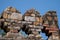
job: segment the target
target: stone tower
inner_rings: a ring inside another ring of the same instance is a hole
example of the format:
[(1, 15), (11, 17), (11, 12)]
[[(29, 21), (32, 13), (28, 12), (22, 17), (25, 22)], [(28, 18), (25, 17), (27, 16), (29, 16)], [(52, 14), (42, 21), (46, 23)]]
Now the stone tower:
[[(40, 34), (40, 32), (42, 32), (46, 34), (47, 37), (48, 35), (48, 39), (46, 40), (59, 40), (60, 36), (60, 32), (58, 24), (58, 20), (56, 11), (48, 11), (45, 15), (41, 16), (39, 12), (36, 10), (32, 8), (33, 9), (28, 10), (23, 14), (25, 15), (20, 14), (22, 13), (20, 12), (16, 9), (13, 7), (7, 7), (2, 13), (0, 16), (0, 28), (3, 29), (6, 34), (0, 38), (4, 39), (5, 38), (7, 40), (44, 40)], [(25, 32), (27, 35), (27, 37), (25, 37), (21, 34), (20, 30), (21, 32), (21, 30)]]

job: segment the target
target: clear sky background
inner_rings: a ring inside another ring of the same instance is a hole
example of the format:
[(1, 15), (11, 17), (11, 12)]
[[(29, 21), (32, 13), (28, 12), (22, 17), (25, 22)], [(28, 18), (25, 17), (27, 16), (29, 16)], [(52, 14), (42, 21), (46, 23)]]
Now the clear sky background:
[[(23, 14), (27, 11), (26, 10), (32, 9), (30, 8), (35, 8), (36, 10), (40, 12), (41, 15), (45, 14), (46, 12), (50, 10), (54, 10), (57, 11), (58, 19), (58, 23), (60, 27), (60, 0), (0, 0), (0, 13), (2, 13), (4, 9), (8, 7), (9, 6), (15, 7), (17, 10), (21, 11), (22, 15)], [(42, 38), (46, 38), (44, 39), (48, 38), (44, 36), (46, 34), (41, 35), (44, 37)], [(42, 34), (42, 33), (41, 32), (41, 34)]]

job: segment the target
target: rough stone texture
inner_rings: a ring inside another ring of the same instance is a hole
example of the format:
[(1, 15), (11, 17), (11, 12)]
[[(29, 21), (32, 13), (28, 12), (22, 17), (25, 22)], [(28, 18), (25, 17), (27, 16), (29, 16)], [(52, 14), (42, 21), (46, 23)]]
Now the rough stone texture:
[[(48, 40), (59, 40), (59, 37), (60, 33), (58, 27), (58, 21), (56, 11), (48, 11), (45, 15), (41, 16), (39, 12), (34, 9), (31, 9), (25, 12), (26, 13), (22, 16), (21, 12), (20, 12), (14, 8), (13, 7), (9, 7), (7, 8), (3, 11), (1, 16), (0, 17), (0, 28), (4, 30), (5, 33), (6, 31), (6, 35), (2, 37), (2, 35), (0, 35), (0, 40), (44, 40), (40, 34), (40, 32), (43, 32), (47, 34), (45, 35), (49, 37)], [(22, 34), (18, 32), (21, 30), (23, 31), (29, 36), (26, 37), (22, 36)]]

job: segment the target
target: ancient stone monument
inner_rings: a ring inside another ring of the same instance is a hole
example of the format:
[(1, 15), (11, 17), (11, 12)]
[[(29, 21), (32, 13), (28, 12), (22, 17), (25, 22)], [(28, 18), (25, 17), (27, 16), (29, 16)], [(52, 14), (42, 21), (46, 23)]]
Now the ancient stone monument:
[[(3, 29), (6, 34), (3, 36), (1, 36), (1, 40), (44, 40), (40, 34), (40, 32), (42, 32), (46, 34), (47, 37), (48, 35), (48, 39), (46, 40), (59, 40), (60, 36), (59, 37), (60, 33), (58, 23), (58, 21), (56, 11), (48, 11), (45, 15), (41, 16), (39, 12), (34, 9), (27, 10), (24, 14), (25, 15), (20, 14), (22, 13), (20, 12), (14, 8), (13, 7), (9, 7), (5, 9), (0, 16), (0, 28)], [(23, 35), (19, 32), (20, 30), (24, 31), (28, 36), (27, 37), (21, 36)]]

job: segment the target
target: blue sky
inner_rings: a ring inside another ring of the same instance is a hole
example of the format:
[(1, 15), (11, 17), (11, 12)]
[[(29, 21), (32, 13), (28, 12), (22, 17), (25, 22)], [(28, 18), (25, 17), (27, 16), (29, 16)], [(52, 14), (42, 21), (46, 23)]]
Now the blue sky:
[[(60, 11), (60, 3), (59, 5), (60, 1), (60, 0), (0, 0), (0, 13), (2, 13), (4, 9), (8, 7), (9, 6), (10, 6), (14, 7), (20, 11), (21, 11), (22, 15), (23, 14), (27, 11), (26, 10), (32, 9), (30, 8), (33, 8), (40, 12), (41, 15), (45, 14), (46, 12), (50, 10), (54, 10), (57, 11), (58, 19), (58, 23), (60, 27), (60, 13), (59, 15)], [(43, 37), (45, 37), (44, 34)]]

